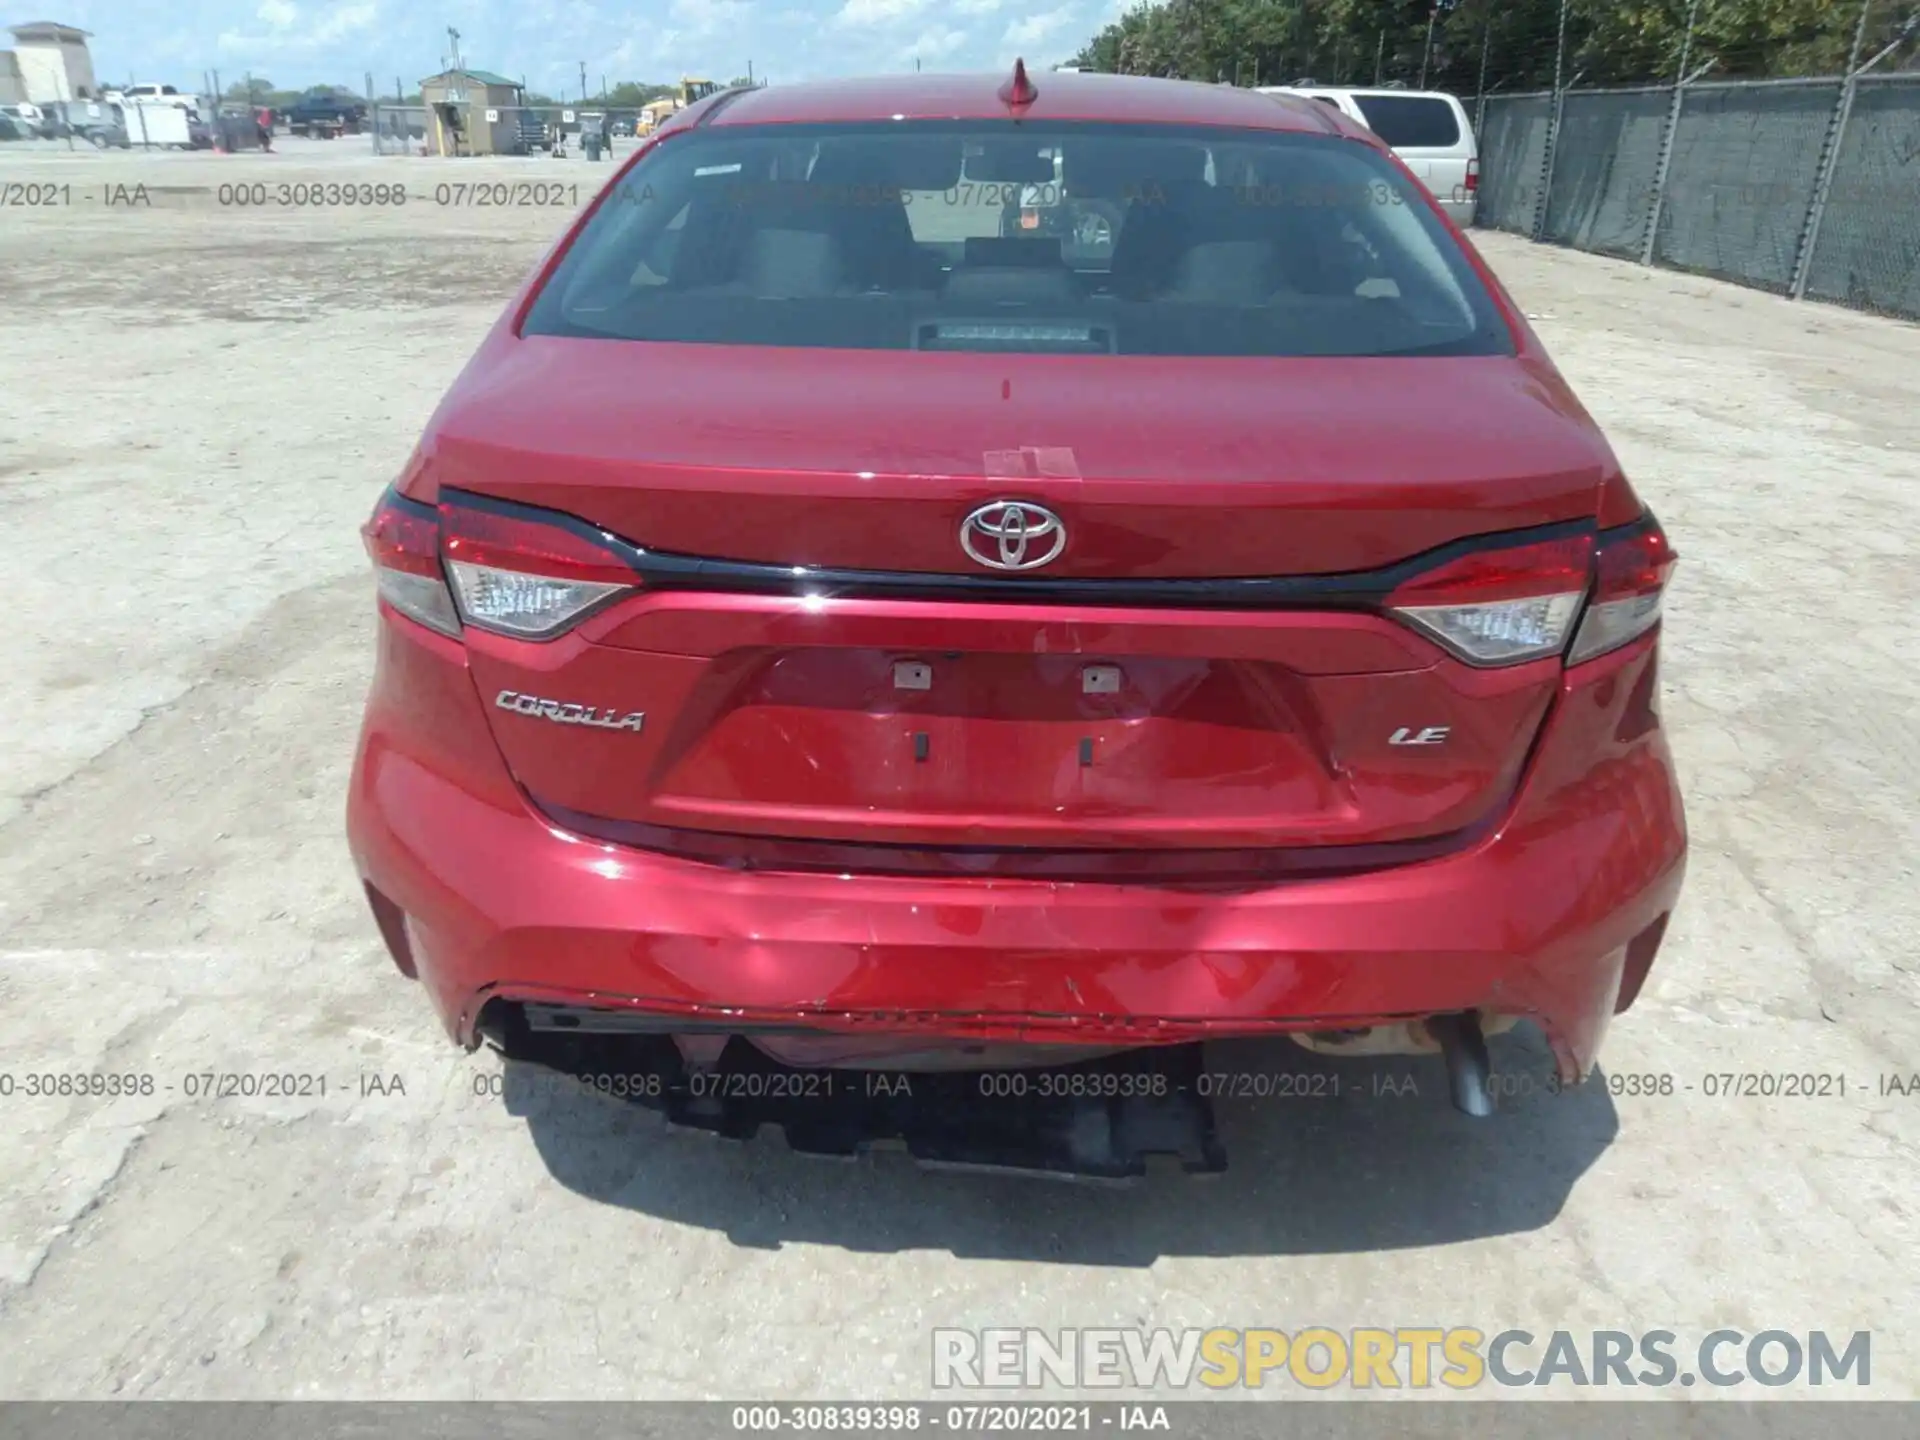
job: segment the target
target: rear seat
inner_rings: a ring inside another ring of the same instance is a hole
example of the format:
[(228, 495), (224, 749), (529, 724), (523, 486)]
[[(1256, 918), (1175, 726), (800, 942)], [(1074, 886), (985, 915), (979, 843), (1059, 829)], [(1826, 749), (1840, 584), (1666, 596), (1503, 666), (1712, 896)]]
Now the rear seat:
[(1186, 196), (1177, 207), (1132, 213), (1115, 252), (1115, 292), (1132, 299), (1156, 298), (1238, 306), (1266, 304), (1277, 296), (1343, 294), (1353, 283), (1334, 259), (1333, 248), (1346, 244), (1335, 233), (1342, 220), (1337, 210), (1257, 203), (1248, 192), (1204, 186)]
[(831, 183), (811, 181), (737, 186), (714, 194), (701, 211), (689, 216), (672, 282), (679, 288), (717, 288), (765, 298), (807, 298), (872, 290), (899, 291), (915, 284), (918, 254), (903, 203), (884, 204)]

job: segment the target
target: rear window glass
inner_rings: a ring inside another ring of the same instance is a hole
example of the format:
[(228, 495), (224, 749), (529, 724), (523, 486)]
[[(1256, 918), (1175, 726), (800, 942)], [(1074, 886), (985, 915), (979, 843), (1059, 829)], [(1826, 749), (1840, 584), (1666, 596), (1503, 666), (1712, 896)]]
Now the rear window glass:
[(1483, 286), (1417, 186), (1369, 146), (1334, 137), (1236, 129), (985, 121), (699, 128), (666, 140), (608, 191), (536, 299), (522, 333), (664, 342), (1023, 353), (1220, 356), (1506, 354), (1513, 343)]
[(1442, 99), (1427, 97), (1363, 95), (1353, 97), (1369, 128), (1390, 146), (1396, 148), (1447, 148), (1457, 145), (1462, 137), (1454, 108)]

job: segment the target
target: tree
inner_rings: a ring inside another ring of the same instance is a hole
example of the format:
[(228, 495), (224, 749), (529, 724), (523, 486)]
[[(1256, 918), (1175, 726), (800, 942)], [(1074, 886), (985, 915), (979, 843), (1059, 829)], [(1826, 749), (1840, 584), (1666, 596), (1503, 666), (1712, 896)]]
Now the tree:
[(617, 108), (636, 108), (677, 93), (677, 87), (672, 85), (624, 81), (612, 87), (607, 96), (607, 104)]
[[(1195, 79), (1286, 84), (1307, 76), (1323, 84), (1415, 83), (1424, 68), (1429, 87), (1470, 94), (1478, 88), (1484, 44), (1489, 89), (1525, 90), (1553, 84), (1561, 0), (1164, 0), (1138, 6), (1098, 32), (1070, 62), (1086, 69)], [(1859, 9), (1857, 0), (1699, 0), (1693, 54), (1725, 76), (1833, 75), (1844, 70)], [(1678, 63), (1690, 0), (1569, 0), (1563, 80), (1593, 84), (1672, 79)], [(1870, 0), (1867, 53), (1901, 37), (1911, 0)], [(1901, 53), (1920, 50), (1920, 27), (1910, 28)]]

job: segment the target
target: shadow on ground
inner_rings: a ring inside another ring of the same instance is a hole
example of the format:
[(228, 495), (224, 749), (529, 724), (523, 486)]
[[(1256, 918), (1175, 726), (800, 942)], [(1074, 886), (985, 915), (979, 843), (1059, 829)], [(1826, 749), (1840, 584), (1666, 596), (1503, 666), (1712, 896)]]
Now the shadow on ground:
[(601, 1097), (545, 1088), (522, 1112), (534, 1144), (556, 1180), (584, 1197), (724, 1233), (735, 1243), (761, 1249), (802, 1242), (876, 1253), (931, 1249), (962, 1257), (1140, 1267), (1163, 1257), (1322, 1254), (1423, 1247), (1535, 1230), (1554, 1220), (1576, 1182), (1617, 1134), (1617, 1116), (1602, 1082), (1559, 1095), (1545, 1091), (1552, 1068), (1545, 1041), (1525, 1028), (1492, 1041), (1497, 1078), (1509, 1093), (1492, 1119), (1473, 1120), (1452, 1110), (1438, 1059), (1321, 1060), (1282, 1040), (1209, 1046), (1208, 1071), (1338, 1075), (1338, 1096), (1221, 1100), (1215, 1106), (1230, 1168), (1213, 1178), (1157, 1173), (1123, 1187), (1019, 1176), (923, 1170), (904, 1154), (881, 1152), (850, 1163), (794, 1154), (775, 1130), (743, 1143), (670, 1128), (658, 1114)]

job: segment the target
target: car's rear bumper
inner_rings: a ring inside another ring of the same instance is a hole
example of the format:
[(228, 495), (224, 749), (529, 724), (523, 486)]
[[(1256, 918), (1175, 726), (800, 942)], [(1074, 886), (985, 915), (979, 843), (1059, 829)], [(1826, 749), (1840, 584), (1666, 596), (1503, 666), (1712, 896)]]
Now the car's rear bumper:
[(1637, 992), (1679, 890), (1686, 847), (1681, 805), (1655, 709), (1655, 645), (1648, 639), (1575, 672), (1564, 684), (1508, 814), (1477, 841), (1440, 858), (1359, 874), (1258, 884), (1186, 886), (740, 870), (583, 838), (540, 816), (511, 782), (491, 738), (459, 645), (384, 614), (380, 662), (355, 765), (348, 812), (351, 846), (399, 964), (424, 981), (452, 1037), (470, 1045), (481, 1008), (490, 998), (635, 1009), (705, 1028), (808, 1027), (845, 1033), (909, 1034), (1029, 1043), (1145, 1044), (1274, 1031), (1341, 1028), (1465, 1009), (1529, 1017), (1545, 1029), (1568, 1079), (1590, 1067), (1610, 1016)]

